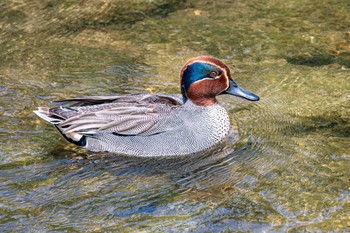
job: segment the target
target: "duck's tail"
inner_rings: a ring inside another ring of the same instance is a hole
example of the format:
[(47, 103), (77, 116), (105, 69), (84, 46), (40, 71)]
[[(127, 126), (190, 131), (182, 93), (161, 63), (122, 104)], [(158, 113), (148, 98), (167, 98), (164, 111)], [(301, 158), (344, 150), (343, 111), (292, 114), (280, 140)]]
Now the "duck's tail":
[(38, 110), (34, 111), (33, 112), (38, 116), (44, 120), (54, 125), (57, 125), (64, 121), (65, 119), (56, 115), (54, 115), (50, 112), (50, 108), (44, 107), (38, 107)]
[(80, 146), (85, 146), (86, 144), (86, 136), (83, 135), (79, 133), (75, 132), (64, 133), (64, 129), (59, 125), (67, 119), (60, 115), (55, 113), (52, 108), (42, 107), (38, 107), (38, 110), (33, 111), (34, 113), (42, 119), (54, 125), (66, 140)]

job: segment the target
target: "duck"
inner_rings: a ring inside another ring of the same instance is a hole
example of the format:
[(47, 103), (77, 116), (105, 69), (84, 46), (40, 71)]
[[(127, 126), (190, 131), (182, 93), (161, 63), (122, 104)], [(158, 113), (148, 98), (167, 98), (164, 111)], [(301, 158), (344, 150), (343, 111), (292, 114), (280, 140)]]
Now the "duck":
[(240, 87), (233, 79), (229, 68), (219, 59), (209, 56), (200, 56), (189, 59), (184, 65), (180, 72), (180, 87), (182, 96), (167, 94), (156, 94), (144, 93), (104, 96), (93, 96), (73, 98), (56, 101), (57, 107), (39, 107), (34, 113), (39, 117), (55, 126), (65, 139), (70, 142), (94, 152), (106, 152), (121, 155), (143, 157), (176, 156), (190, 155), (209, 150), (222, 142), (228, 137), (230, 129), (230, 118), (224, 107), (219, 104), (216, 97), (225, 94), (231, 95), (251, 101), (258, 101), (260, 97)]

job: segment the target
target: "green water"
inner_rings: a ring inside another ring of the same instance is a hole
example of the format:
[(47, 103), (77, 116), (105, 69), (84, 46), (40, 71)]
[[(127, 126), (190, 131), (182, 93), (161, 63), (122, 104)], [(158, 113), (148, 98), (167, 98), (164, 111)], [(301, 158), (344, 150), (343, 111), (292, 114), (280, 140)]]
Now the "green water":
[[(20, 1), (8, 0), (0, 4), (0, 232), (264, 232), (348, 232), (350, 228), (350, 162), (350, 34), (350, 4), (349, 0), (241, 1), (186, 1), (166, 0), (144, 1), (140, 0), (124, 1)], [(53, 127), (38, 119), (32, 112), (38, 106), (49, 106), (52, 100), (78, 96), (147, 92), (156, 93), (179, 93), (178, 74), (186, 60), (197, 55), (211, 55), (221, 59), (234, 70), (233, 77), (242, 87), (259, 95), (261, 100), (254, 103), (228, 96), (220, 96), (219, 100), (230, 113), (233, 128), (238, 128), (239, 138), (231, 137), (224, 149), (198, 158), (168, 159), (139, 159), (89, 152), (66, 142)], [(86, 159), (76, 163), (70, 159), (81, 157)]]

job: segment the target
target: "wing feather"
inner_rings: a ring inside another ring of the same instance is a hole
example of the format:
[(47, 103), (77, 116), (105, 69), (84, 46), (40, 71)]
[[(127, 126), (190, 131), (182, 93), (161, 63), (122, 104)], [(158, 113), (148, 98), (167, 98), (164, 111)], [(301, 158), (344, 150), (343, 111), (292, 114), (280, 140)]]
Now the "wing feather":
[(176, 121), (181, 120), (176, 117), (176, 110), (182, 107), (182, 102), (178, 97), (165, 95), (135, 94), (136, 95), (113, 96), (97, 96), (91, 97), (70, 99), (59, 101), (62, 104), (72, 104), (67, 107), (49, 109), (53, 116), (63, 118), (59, 125), (63, 129), (63, 133), (70, 133), (75, 132), (83, 134), (87, 132), (91, 134), (106, 132), (124, 135), (147, 135), (164, 132), (172, 127), (176, 127)]

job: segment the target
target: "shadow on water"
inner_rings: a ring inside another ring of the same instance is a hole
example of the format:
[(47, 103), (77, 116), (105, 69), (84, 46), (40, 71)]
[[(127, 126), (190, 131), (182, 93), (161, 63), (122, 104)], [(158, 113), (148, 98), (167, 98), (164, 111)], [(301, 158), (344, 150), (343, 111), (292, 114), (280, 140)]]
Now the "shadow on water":
[(321, 116), (314, 116), (310, 117), (298, 117), (300, 121), (297, 123), (291, 124), (287, 127), (282, 130), (287, 135), (305, 135), (315, 133), (319, 133), (326, 134), (338, 137), (350, 137), (350, 127), (347, 121), (343, 120), (345, 119), (331, 117)]
[(286, 60), (289, 63), (295, 65), (303, 65), (311, 67), (319, 67), (333, 64), (337, 64), (350, 68), (350, 54), (343, 54), (339, 56), (333, 54), (327, 53), (329, 54), (325, 53), (324, 54), (320, 54), (300, 55), (287, 57)]
[(303, 65), (313, 67), (319, 66), (323, 66), (331, 64), (335, 62), (335, 56), (330, 54), (322, 54), (318, 55), (314, 54), (316, 55), (303, 55), (291, 57), (287, 57), (286, 59), (288, 63), (295, 65)]

